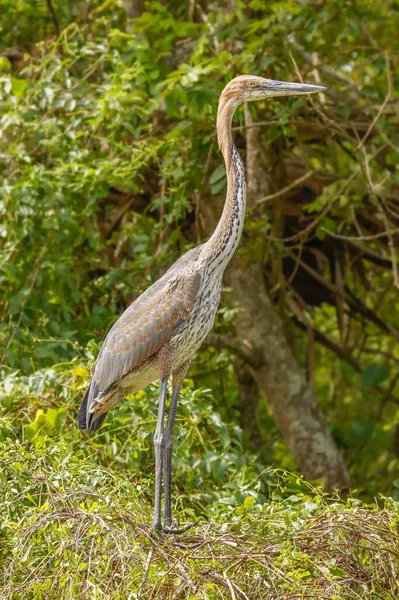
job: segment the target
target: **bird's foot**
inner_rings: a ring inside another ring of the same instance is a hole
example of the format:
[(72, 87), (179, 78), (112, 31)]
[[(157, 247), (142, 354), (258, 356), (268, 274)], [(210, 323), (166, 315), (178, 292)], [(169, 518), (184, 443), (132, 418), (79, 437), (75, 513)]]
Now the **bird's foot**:
[(194, 523), (189, 523), (183, 527), (179, 527), (180, 523), (177, 523), (177, 527), (161, 527), (162, 534), (163, 533), (169, 535), (177, 535), (182, 534), (186, 532), (191, 529), (199, 523), (197, 522), (192, 522)]
[(178, 535), (182, 534), (186, 532), (199, 523), (195, 522), (193, 523), (188, 523), (183, 527), (179, 527), (178, 522), (176, 527), (163, 527), (162, 524), (158, 526), (159, 525), (146, 526), (142, 525), (142, 529), (148, 534), (151, 539), (166, 542), (174, 546), (185, 549), (190, 549), (195, 548), (202, 544), (202, 541), (198, 543), (190, 544), (186, 544), (174, 541), (169, 538), (169, 536), (174, 535)]

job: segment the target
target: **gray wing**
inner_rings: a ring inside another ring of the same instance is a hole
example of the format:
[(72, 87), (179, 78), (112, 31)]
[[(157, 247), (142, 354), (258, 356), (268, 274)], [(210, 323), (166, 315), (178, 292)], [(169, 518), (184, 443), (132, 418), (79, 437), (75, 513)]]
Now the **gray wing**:
[(202, 247), (197, 247), (187, 253), (172, 266), (161, 279), (156, 282), (132, 303), (115, 323), (108, 334), (96, 362), (93, 377), (94, 386), (98, 393), (103, 393), (115, 383), (158, 351), (171, 338), (174, 328), (187, 318), (196, 301), (201, 281), (201, 273), (197, 270), (193, 270)]

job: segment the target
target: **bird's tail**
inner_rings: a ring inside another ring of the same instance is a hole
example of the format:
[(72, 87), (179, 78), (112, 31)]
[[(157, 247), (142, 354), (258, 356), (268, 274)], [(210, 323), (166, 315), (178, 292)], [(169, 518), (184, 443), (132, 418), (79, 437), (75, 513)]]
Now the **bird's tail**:
[(80, 430), (85, 430), (87, 427), (87, 422), (86, 424), (87, 416), (87, 406), (89, 393), (90, 389), (90, 385), (89, 385), (84, 396), (79, 410), (78, 417), (78, 426)]
[(83, 398), (79, 411), (78, 416), (78, 426), (80, 430), (85, 430), (87, 429), (89, 433), (95, 431), (99, 429), (103, 423), (106, 417), (106, 413), (101, 415), (96, 418), (94, 414), (88, 412), (88, 404), (90, 393), (92, 383), (90, 383)]

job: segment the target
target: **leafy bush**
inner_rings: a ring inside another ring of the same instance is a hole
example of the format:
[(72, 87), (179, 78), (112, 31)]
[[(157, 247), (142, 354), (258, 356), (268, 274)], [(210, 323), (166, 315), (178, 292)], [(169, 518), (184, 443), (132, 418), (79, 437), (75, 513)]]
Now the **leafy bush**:
[[(214, 125), (218, 95), (229, 77), (241, 72), (253, 72), (291, 81), (295, 76), (290, 51), (309, 82), (315, 75), (305, 53), (320, 64), (320, 78), (331, 88), (326, 103), (315, 106), (300, 97), (281, 102), (273, 99), (250, 109), (272, 163), (287, 172), (294, 163), (318, 175), (315, 189), (305, 186), (294, 228), (304, 229), (314, 217), (314, 235), (304, 233), (303, 241), (316, 244), (308, 250), (327, 286), (313, 307), (298, 299), (292, 289), (295, 264), (285, 279), (284, 267), (295, 240), (285, 245), (272, 234), (291, 222), (293, 204), (288, 196), (288, 214), (284, 217), (285, 198), (278, 198), (278, 210), (248, 211), (240, 252), (246, 261), (265, 264), (265, 280), (288, 325), (300, 314), (306, 331), (314, 330), (327, 338), (328, 350), (303, 334), (289, 336), (299, 363), (311, 365), (314, 387), (355, 483), (369, 499), (378, 492), (397, 495), (397, 436), (399, 416), (397, 409), (397, 295), (390, 270), (391, 249), (383, 245), (378, 265), (355, 258), (340, 246), (332, 247), (328, 233), (354, 235), (372, 213), (371, 235), (378, 223), (376, 201), (368, 196), (370, 185), (359, 166), (358, 139), (368, 132), (366, 151), (371, 180), (388, 204), (387, 218), (397, 214), (397, 148), (396, 97), (392, 92), (384, 113), (377, 117), (387, 95), (387, 86), (397, 84), (388, 54), (395, 38), (395, 11), (385, 3), (357, 6), (350, 3), (338, 12), (333, 3), (270, 3), (258, 0), (229, 11), (212, 4), (193, 18), (180, 3), (147, 2), (143, 14), (128, 28), (123, 2), (53, 2), (61, 34), (57, 37), (47, 5), (33, 0), (5, 0), (0, 15), (0, 32), (8, 49), (0, 62), (0, 172), (5, 183), (0, 188), (0, 364), (24, 376), (78, 357), (90, 339), (101, 340), (116, 316), (172, 263), (179, 254), (210, 233), (205, 209), (222, 195), (226, 177), (217, 152)], [(204, 353), (190, 371), (198, 387), (213, 389), (223, 418), (238, 410), (233, 355), (220, 351)], [(261, 444), (257, 451), (259, 461), (297, 468), (268, 409), (260, 402)], [(366, 301), (360, 316), (339, 297), (328, 304), (328, 285), (336, 281), (325, 265), (338, 262), (352, 293)], [(234, 335), (234, 319), (229, 318), (230, 308), (222, 307), (217, 320), (219, 330)], [(379, 232), (374, 241), (360, 240), (359, 246), (374, 255), (385, 239)], [(235, 138), (241, 153), (244, 149), (243, 112), (238, 111)], [(314, 297), (314, 281), (305, 280), (301, 297)], [(324, 240), (332, 252), (331, 258), (318, 244)], [(315, 354), (307, 361), (306, 347)], [(377, 314), (372, 323), (363, 316)], [(349, 136), (352, 125), (360, 129)]]
[[(1, 492), (2, 588), (3, 597), (12, 599), (67, 598), (169, 598), (173, 597), (199, 599), (246, 597), (278, 600), (297, 595), (342, 600), (356, 598), (390, 598), (399, 591), (396, 574), (398, 567), (397, 503), (388, 500), (383, 509), (376, 505), (368, 506), (354, 499), (343, 502), (329, 499), (297, 478), (286, 473), (269, 471), (262, 475), (269, 480), (271, 493), (267, 503), (259, 502), (256, 479), (240, 501), (207, 501), (207, 518), (203, 516), (193, 530), (178, 538), (180, 546), (171, 545), (169, 540), (151, 539), (145, 525), (151, 522), (150, 480), (145, 474), (120, 472), (99, 465), (95, 453), (90, 456), (71, 448), (67, 441), (51, 442), (44, 435), (39, 445), (8, 440), (2, 443), (0, 451), (4, 470)], [(220, 485), (207, 485), (210, 498), (222, 494)], [(197, 518), (190, 510), (185, 512), (191, 518)]]
[(321, 598), (390, 598), (396, 589), (398, 505), (392, 500), (366, 506), (352, 497), (345, 502), (328, 496), (288, 472), (261, 469), (254, 457), (243, 452), (239, 426), (221, 421), (209, 391), (184, 388), (177, 424), (173, 499), (175, 514), (182, 521), (198, 521), (197, 525), (178, 540), (182, 547), (160, 539), (150, 539), (148, 526), (152, 519), (153, 473), (151, 435), (156, 419), (157, 384), (129, 399), (111, 414), (104, 428), (90, 439), (76, 430), (74, 415), (88, 376), (87, 369), (77, 362), (64, 364), (28, 376), (8, 375), (1, 390), (0, 457), (2, 466), (0, 488), (0, 549), (3, 597), (12, 599), (71, 598), (164, 598), (177, 597), (195, 599), (254, 597), (277, 600), (299, 594)]

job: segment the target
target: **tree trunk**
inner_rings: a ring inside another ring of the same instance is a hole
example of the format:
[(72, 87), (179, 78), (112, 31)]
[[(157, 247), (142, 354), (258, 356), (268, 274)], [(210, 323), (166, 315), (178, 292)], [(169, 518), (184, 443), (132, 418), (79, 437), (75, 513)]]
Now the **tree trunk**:
[(265, 395), (278, 425), (301, 471), (307, 479), (324, 478), (327, 489), (347, 489), (350, 483), (349, 476), (341, 456), (327, 427), (320, 409), (308, 384), (304, 373), (295, 360), (284, 334), (282, 324), (271, 303), (265, 289), (262, 265), (252, 263), (245, 266), (241, 258), (235, 256), (231, 266), (226, 273), (226, 282), (232, 289), (232, 295), (243, 310), (238, 313), (235, 321), (237, 336), (252, 348), (257, 359), (256, 369), (252, 368), (252, 374), (260, 389)]
[(123, 3), (127, 18), (130, 19), (136, 18), (140, 16), (142, 14), (144, 6), (144, 0), (123, 0)]
[(248, 433), (249, 443), (252, 449), (258, 450), (261, 446), (261, 436), (258, 423), (259, 388), (251, 369), (248, 365), (242, 358), (238, 358), (235, 363), (234, 367), (238, 385), (238, 396), (240, 415), (240, 424), (244, 431)]

